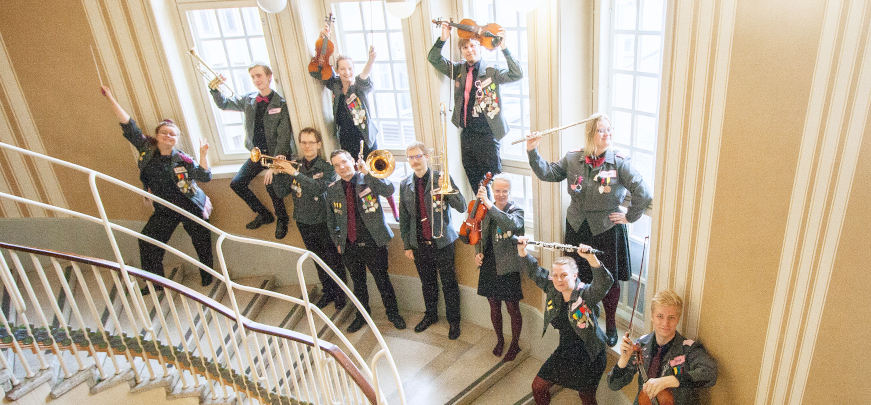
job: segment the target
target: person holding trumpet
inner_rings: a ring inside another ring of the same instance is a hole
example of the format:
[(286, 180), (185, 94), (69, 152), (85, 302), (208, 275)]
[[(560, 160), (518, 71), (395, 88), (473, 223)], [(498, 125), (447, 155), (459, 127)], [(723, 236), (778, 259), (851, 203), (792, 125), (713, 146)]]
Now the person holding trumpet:
[(587, 262), (592, 271), (592, 282), (588, 284), (581, 282), (578, 277), (578, 269), (574, 259), (565, 256), (554, 260), (551, 271), (539, 267), (535, 258), (526, 253), (527, 237), (518, 237), (517, 242), (517, 251), (521, 261), (520, 265), (530, 279), (546, 293), (546, 306), (544, 314), (544, 334), (549, 324), (559, 331), (559, 345), (541, 367), (532, 384), (533, 396), (537, 405), (546, 405), (550, 403), (550, 388), (555, 384), (578, 391), (583, 405), (595, 405), (597, 387), (606, 366), (605, 335), (599, 327), (597, 320), (599, 314), (598, 303), (607, 293), (613, 282), (611, 274), (595, 255), (589, 252), (589, 246), (579, 245), (576, 254)]
[[(194, 159), (176, 148), (180, 132), (178, 127), (172, 120), (165, 120), (158, 124), (152, 137), (143, 134), (137, 124), (115, 99), (109, 88), (102, 85), (101, 92), (111, 104), (112, 109), (119, 121), (125, 138), (136, 148), (139, 154), (138, 165), (141, 180), (146, 190), (197, 217), (208, 220), (212, 209), (211, 202), (204, 192), (197, 186), (196, 181), (207, 182), (211, 180), (211, 174), (208, 156), (209, 145), (206, 140), (202, 140), (200, 150), (201, 164), (197, 163)], [(160, 203), (152, 202), (154, 210), (140, 233), (163, 243), (167, 243), (180, 223), (190, 237), (200, 262), (209, 268), (213, 267), (213, 257), (210, 230)], [(164, 277), (164, 271), (162, 263), (165, 250), (146, 241), (139, 239), (141, 269)], [(212, 283), (213, 276), (205, 270), (200, 269), (201, 285), (206, 286)], [(142, 294), (150, 293), (147, 288), (143, 288)], [(161, 286), (155, 285), (155, 290), (162, 290)]]
[[(628, 156), (611, 150), (612, 128), (610, 118), (598, 112), (587, 119), (585, 131), (585, 144), (583, 149), (568, 152), (560, 161), (551, 163), (544, 160), (538, 153), (539, 137), (532, 137), (526, 141), (529, 163), (536, 176), (542, 181), (559, 182), (566, 180), (571, 201), (566, 214), (566, 227), (564, 243), (570, 245), (586, 244), (605, 252), (599, 257), (614, 277), (613, 285), (602, 301), (605, 310), (607, 343), (610, 347), (617, 344), (617, 333), (615, 316), (620, 294), (619, 280), (629, 280), (630, 262), (626, 224), (637, 221), (651, 202), (652, 196), (650, 189), (641, 176), (633, 167)], [(567, 253), (577, 261), (581, 281), (589, 282), (593, 276), (587, 261), (572, 253)], [(631, 202), (627, 211), (620, 208), (626, 196), (631, 196)]]
[[(256, 146), (265, 155), (273, 155), (280, 159), (297, 155), (296, 146), (293, 140), (293, 132), (286, 102), (281, 96), (270, 87), (273, 79), (271, 68), (264, 63), (256, 62), (249, 67), (248, 72), (257, 91), (241, 96), (228, 97), (217, 89), (227, 80), (223, 75), (219, 75), (209, 83), (210, 92), (217, 107), (223, 110), (240, 111), (244, 114), (246, 135), (245, 147), (250, 150)], [(246, 225), (247, 229), (258, 229), (263, 225), (275, 222), (277, 217), (275, 236), (279, 240), (286, 236), (289, 220), (283, 199), (277, 195), (271, 183), (271, 178), (274, 172), (257, 162), (246, 159), (231, 182), (231, 188), (249, 207), (257, 216)], [(275, 216), (265, 207), (249, 187), (249, 183), (263, 170), (268, 170), (265, 176), (264, 183), (272, 200)]]
[[(306, 248), (322, 259), (344, 283), (346, 279), (346, 272), (341, 256), (331, 238), (327, 223), (328, 208), (325, 202), (327, 186), (336, 179), (335, 169), (321, 156), (322, 144), (322, 134), (316, 129), (308, 126), (300, 131), (298, 140), (302, 151), (302, 158), (297, 162), (274, 158), (271, 169), (277, 173), (271, 178), (276, 194), (281, 198), (291, 194), (294, 204), (293, 217)], [(316, 304), (321, 309), (334, 302), (337, 310), (342, 309), (346, 304), (346, 296), (337, 283), (317, 264), (318, 275), (322, 285), (323, 294)]]

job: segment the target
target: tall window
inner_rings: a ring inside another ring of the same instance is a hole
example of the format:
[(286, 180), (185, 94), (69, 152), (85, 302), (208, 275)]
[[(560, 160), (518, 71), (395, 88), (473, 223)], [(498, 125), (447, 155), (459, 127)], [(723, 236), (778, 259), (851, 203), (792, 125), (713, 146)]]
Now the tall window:
[[(473, 20), (482, 25), (497, 21), (506, 33), (507, 50), (520, 62), (524, 77), (518, 81), (500, 85), (503, 112), (509, 124), (509, 135), (503, 138), (500, 153), (503, 160), (503, 171), (511, 178), (512, 184), (511, 200), (524, 210), (525, 218), (526, 236), (534, 236), (534, 199), (532, 191), (532, 174), (529, 166), (524, 143), (510, 145), (511, 141), (530, 132), (530, 111), (527, 27), (526, 14), (517, 12), (513, 7), (497, 6), (497, 0), (472, 0), (470, 4)], [(507, 69), (507, 63), (499, 47), (492, 51), (482, 50), (482, 60), (497, 63)]]
[[(606, 75), (608, 90), (602, 92), (605, 97), (604, 105), (612, 120), (614, 143), (616, 148), (629, 154), (635, 167), (652, 189), (655, 182), (655, 152), (658, 124), (662, 59), (662, 49), (665, 18), (665, 0), (605, 0), (610, 17), (608, 35), (610, 44)], [(631, 307), (639, 275), (642, 244), (645, 236), (650, 235), (650, 218), (645, 214), (640, 220), (629, 226), (633, 268), (632, 280), (624, 290), (620, 301), (627, 314)], [(642, 289), (647, 280), (641, 279)], [(602, 52), (604, 59), (608, 53)]]
[(403, 37), (400, 20), (387, 12), (382, 1), (367, 1), (363, 2), (343, 2), (332, 4), (337, 23), (332, 28), (337, 41), (338, 53), (350, 56), (354, 62), (355, 73), (360, 74), (368, 59), (369, 46), (374, 46), (377, 56), (370, 75), (375, 88), (370, 95), (369, 103), (372, 122), (379, 129), (378, 138), (379, 147), (385, 149), (404, 150), (405, 146), (415, 140), (411, 100), (409, 88)]
[[(258, 8), (254, 7), (196, 10), (188, 11), (187, 14), (198, 54), (203, 58), (210, 67), (227, 78), (227, 84), (239, 95), (256, 91), (249, 76), (247, 69), (253, 61), (269, 62), (269, 58)], [(223, 111), (210, 102), (216, 121), (224, 154), (247, 153), (244, 143), (245, 133), (243, 116), (241, 112)]]

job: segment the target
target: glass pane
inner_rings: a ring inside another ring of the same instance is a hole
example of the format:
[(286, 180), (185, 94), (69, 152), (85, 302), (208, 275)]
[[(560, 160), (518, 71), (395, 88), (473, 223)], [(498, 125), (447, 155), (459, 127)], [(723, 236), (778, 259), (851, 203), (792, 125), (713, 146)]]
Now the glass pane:
[(228, 66), (227, 57), (224, 47), (223, 42), (219, 40), (211, 40), (209, 41), (202, 41), (201, 46), (198, 50), (198, 52), (202, 58), (206, 61), (209, 66), (214, 69), (223, 68)]
[(401, 145), (396, 145), (400, 148), (404, 147), (409, 144), (415, 140), (415, 133), (414, 126), (413, 122), (407, 121), (401, 123), (402, 132), (403, 140)]
[(380, 55), (379, 57), (384, 59), (399, 60), (405, 60), (405, 55), (403, 38), (402, 33), (390, 33), (388, 37), (389, 38), (389, 54), (387, 53), (388, 49), (375, 49)]
[(223, 36), (227, 37), (234, 36), (244, 36), (244, 30), (238, 9), (219, 9), (217, 12), (220, 23)]
[[(375, 102), (378, 106), (379, 113), (378, 118), (397, 118), (396, 102), (393, 93), (376, 93), (375, 96)], [(399, 128), (396, 128), (397, 133)]]
[(395, 88), (398, 90), (409, 90), (408, 76), (406, 64), (404, 63), (394, 63), (393, 66), (394, 80)]
[(530, 103), (528, 95), (527, 97), (522, 97), (523, 114), (522, 127), (526, 128), (530, 128)]
[(375, 90), (393, 90), (393, 84), (391, 68), (390, 64), (379, 63), (373, 64), (371, 75), (375, 85)]
[(654, 175), (655, 171), (654, 164), (654, 155), (647, 153), (639, 152), (632, 155), (632, 162), (634, 167), (642, 176), (647, 184), (652, 187), (654, 183)]
[(632, 109), (633, 83), (633, 75), (615, 73), (613, 76), (613, 81), (612, 94), (613, 106), (621, 108)]
[(234, 83), (237, 94), (245, 94), (251, 92), (256, 91), (256, 88), (254, 87), (250, 77), (248, 74), (247, 69), (234, 69), (233, 72)]
[(412, 107), (410, 98), (410, 94), (406, 92), (401, 93), (396, 93), (399, 101), (399, 116), (402, 118), (411, 118), (412, 111)]
[(521, 95), (521, 84), (520, 80), (515, 82), (507, 83), (500, 85), (500, 91), (503, 96), (514, 95)]
[(220, 121), (224, 124), (241, 124), (243, 116), (241, 112), (235, 111), (230, 111), (218, 110), (221, 111), (220, 116)]
[(246, 152), (244, 145), (244, 129), (242, 125), (233, 125), (224, 127), (226, 139), (229, 141), (225, 146), (229, 153), (233, 153)]
[[(386, 33), (374, 33), (374, 35), (372, 36), (370, 44), (375, 46), (375, 52), (381, 55), (382, 60), (386, 59), (388, 56), (389, 45)], [(366, 59), (368, 59), (368, 47), (366, 50)]]
[(250, 63), (250, 58), (246, 39), (232, 39), (226, 41), (227, 51), (230, 61), (232, 67), (247, 67)]
[(250, 50), (253, 57), (252, 60), (265, 62), (269, 60), (269, 57), (265, 41), (262, 37), (258, 38), (250, 38), (249, 41)]
[(220, 36), (216, 15), (214, 10), (192, 10), (192, 19), (196, 28), (196, 33), (199, 38), (216, 38)]
[(635, 54), (635, 34), (615, 34), (614, 59), (614, 69), (625, 70), (634, 70)]
[(611, 123), (613, 129), (612, 138), (613, 143), (619, 144), (625, 146), (629, 146), (630, 142), (632, 118), (632, 114), (621, 111), (615, 111), (611, 117), (613, 121)]
[(344, 48), (342, 53), (349, 56), (357, 62), (365, 63), (368, 59), (368, 48), (363, 33), (357, 34), (346, 34), (344, 37)]
[(636, 131), (635, 146), (649, 151), (653, 152), (655, 147), (657, 128), (656, 118), (642, 115), (636, 115), (636, 126), (635, 124)]
[(642, 8), (640, 30), (657, 31), (662, 31), (664, 25), (663, 21), (664, 11), (664, 0), (642, 0)]
[(636, 22), (637, 6), (635, 0), (617, 0), (615, 6), (616, 11), (615, 14), (615, 25), (616, 29), (634, 30), (636, 27)]
[(657, 78), (637, 76), (636, 99), (636, 110), (657, 114), (657, 108), (659, 96), (658, 87), (659, 79)]
[(512, 97), (502, 96), (502, 107), (506, 111), (502, 111), (502, 113), (506, 118), (512, 127), (521, 125), (521, 105), (519, 97)]
[(638, 70), (642, 72), (652, 73), (656, 74), (660, 73), (661, 57), (661, 37), (658, 35), (640, 35), (639, 43), (638, 66)]
[(259, 12), (257, 7), (246, 7), (246, 8), (241, 9), (247, 35), (263, 35), (262, 25)]
[[(650, 230), (651, 218), (646, 215), (642, 215), (640, 219), (634, 223), (631, 224), (630, 229), (630, 235), (638, 238), (642, 240), (650, 234)], [(633, 273), (637, 274), (638, 270), (640, 266), (640, 256), (641, 252), (640, 249), (637, 256), (637, 262), (634, 254), (632, 258), (633, 269), (634, 269)]]
[(358, 4), (362, 7), (362, 15), (364, 27), (365, 30), (384, 30), (385, 28), (384, 14), (380, 2), (376, 4), (372, 2), (362, 2)]
[(402, 139), (398, 122), (392, 122), (388, 121), (382, 123), (380, 132), (384, 145), (402, 145)]
[(386, 18), (387, 28), (390, 30), (401, 30), (402, 28), (400, 19), (387, 12), (383, 5), (383, 2), (378, 1), (376, 2), (374, 1), (371, 3), (379, 5), (376, 11), (381, 10), (381, 13), (384, 14), (386, 13)]
[(360, 3), (342, 2), (334, 4), (338, 11), (338, 15), (336, 19), (336, 23), (332, 27), (334, 31), (337, 24), (341, 24), (343, 30), (350, 31), (361, 31), (364, 29), (362, 23), (362, 17), (360, 11)]

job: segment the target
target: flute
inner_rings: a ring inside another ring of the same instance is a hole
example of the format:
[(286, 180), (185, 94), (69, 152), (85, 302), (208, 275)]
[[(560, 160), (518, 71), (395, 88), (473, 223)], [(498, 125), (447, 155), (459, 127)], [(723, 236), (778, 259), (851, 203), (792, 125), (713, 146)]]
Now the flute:
[[(527, 245), (538, 245), (545, 249), (560, 250), (567, 252), (576, 252), (581, 246), (577, 246), (557, 243), (555, 242), (544, 242), (531, 240), (527, 240)], [(602, 251), (588, 246), (585, 252), (590, 253), (597, 255), (602, 254)], [(514, 238), (514, 244), (519, 244), (518, 240)]]

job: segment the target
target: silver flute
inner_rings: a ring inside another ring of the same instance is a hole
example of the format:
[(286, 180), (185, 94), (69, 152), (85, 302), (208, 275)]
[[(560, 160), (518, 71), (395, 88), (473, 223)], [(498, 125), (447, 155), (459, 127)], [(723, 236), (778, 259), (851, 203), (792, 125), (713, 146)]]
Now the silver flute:
[[(530, 240), (526, 242), (529, 245), (536, 245), (540, 246), (545, 249), (557, 250), (561, 250), (567, 252), (575, 252), (581, 247), (572, 245), (556, 243), (557, 242), (545, 242)], [(590, 253), (597, 255), (604, 253), (602, 251), (588, 246), (585, 252)], [(519, 243), (519, 241), (515, 239), (515, 244)]]

